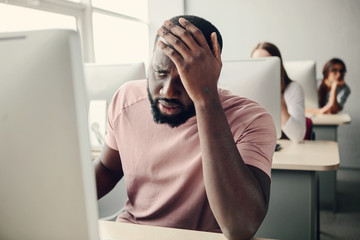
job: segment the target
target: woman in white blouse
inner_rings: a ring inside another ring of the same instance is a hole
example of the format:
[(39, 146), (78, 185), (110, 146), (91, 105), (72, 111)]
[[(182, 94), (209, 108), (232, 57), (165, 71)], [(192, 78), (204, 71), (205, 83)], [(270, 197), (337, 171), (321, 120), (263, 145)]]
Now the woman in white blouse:
[(281, 62), (281, 116), (282, 134), (282, 138), (287, 138), (296, 143), (302, 141), (304, 138), (306, 130), (305, 114), (304, 101), (304, 94), (303, 90), (299, 84), (291, 80), (288, 76), (283, 66), (281, 54), (279, 50), (274, 44), (267, 42), (263, 42), (256, 45), (251, 54), (252, 58), (275, 56), (279, 57)]

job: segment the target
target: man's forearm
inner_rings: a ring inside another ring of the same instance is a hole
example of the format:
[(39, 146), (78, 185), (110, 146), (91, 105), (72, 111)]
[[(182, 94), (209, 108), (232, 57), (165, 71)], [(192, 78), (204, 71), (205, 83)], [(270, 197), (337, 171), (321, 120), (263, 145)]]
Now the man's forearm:
[(232, 239), (244, 239), (251, 238), (258, 228), (264, 217), (267, 209), (263, 194), (259, 184), (243, 161), (236, 146), (225, 115), (220, 102), (219, 98), (215, 98), (209, 102), (195, 105), (197, 114), (200, 141), (203, 161), (203, 167), (205, 187), (211, 208), (222, 230), (227, 238)]
[(94, 164), (96, 176), (97, 194), (98, 199), (100, 199), (114, 188), (117, 183), (121, 178), (121, 176), (117, 175), (115, 175), (106, 168), (102, 163), (100, 159), (96, 159), (95, 161), (94, 159)]

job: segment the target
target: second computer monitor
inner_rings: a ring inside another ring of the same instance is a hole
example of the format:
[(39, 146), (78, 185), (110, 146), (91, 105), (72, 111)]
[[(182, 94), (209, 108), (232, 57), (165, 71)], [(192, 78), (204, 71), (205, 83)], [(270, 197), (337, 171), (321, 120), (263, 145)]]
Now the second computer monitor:
[(311, 60), (301, 60), (297, 61), (284, 61), (284, 67), (289, 77), (293, 80), (300, 84), (304, 91), (305, 103), (305, 108), (317, 108), (318, 106), (317, 80), (316, 79), (316, 65), (315, 61)]
[(276, 127), (277, 137), (281, 138), (281, 103), (280, 70), (280, 59), (277, 57), (267, 57), (265, 58), (248, 59), (233, 61), (224, 61), (222, 71), (219, 80), (219, 87), (227, 89), (236, 94), (250, 99), (262, 105), (271, 115)]

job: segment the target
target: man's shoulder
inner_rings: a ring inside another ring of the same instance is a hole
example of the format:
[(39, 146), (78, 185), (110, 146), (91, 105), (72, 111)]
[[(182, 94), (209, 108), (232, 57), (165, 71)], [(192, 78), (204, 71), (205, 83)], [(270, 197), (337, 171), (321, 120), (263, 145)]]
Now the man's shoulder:
[(146, 88), (147, 84), (147, 80), (143, 80), (136, 80), (127, 82), (122, 85), (117, 91), (114, 95), (109, 106), (109, 111), (113, 112), (114, 115), (118, 115), (123, 110), (138, 103), (144, 102), (144, 100), (147, 100), (147, 92)]
[(249, 127), (254, 128), (260, 127), (264, 129), (265, 128), (275, 128), (272, 118), (271, 114), (262, 106), (258, 103), (245, 97), (244, 97), (231, 93), (231, 91), (220, 89), (219, 92), (220, 97), (225, 113), (230, 124), (232, 128), (237, 128), (244, 129)]
[(266, 112), (266, 110), (258, 103), (248, 98), (235, 94), (228, 90), (224, 89), (219, 89), (219, 94), (224, 110), (226, 111), (228, 110), (245, 112), (249, 111)]
[(116, 102), (121, 101), (121, 104), (125, 107), (129, 105), (131, 105), (137, 102), (147, 98), (147, 93), (146, 88), (147, 80), (132, 80), (134, 81), (129, 81), (123, 84), (118, 90), (115, 94), (114, 97), (113, 101)]
[(117, 90), (120, 91), (122, 90), (128, 94), (126, 95), (146, 95), (146, 91), (147, 81), (146, 79), (141, 79), (143, 80), (134, 80), (126, 82)]

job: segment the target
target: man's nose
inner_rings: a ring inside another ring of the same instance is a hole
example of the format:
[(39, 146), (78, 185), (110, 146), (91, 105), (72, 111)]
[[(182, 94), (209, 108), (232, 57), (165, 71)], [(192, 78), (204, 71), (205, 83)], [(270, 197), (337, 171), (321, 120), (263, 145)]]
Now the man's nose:
[(164, 97), (168, 99), (174, 99), (179, 98), (179, 97), (181, 93), (181, 81), (179, 84), (179, 81), (181, 80), (172, 78), (164, 81), (164, 84), (161, 90), (160, 89), (160, 94)]

